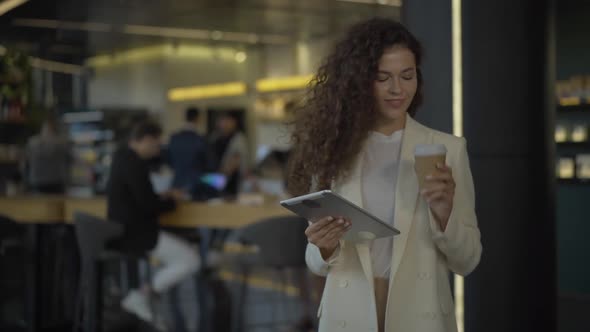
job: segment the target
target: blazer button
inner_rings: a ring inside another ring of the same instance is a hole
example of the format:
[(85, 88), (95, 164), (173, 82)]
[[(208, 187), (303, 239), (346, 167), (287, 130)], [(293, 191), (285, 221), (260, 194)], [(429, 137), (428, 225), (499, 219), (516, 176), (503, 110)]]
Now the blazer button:
[(420, 272), (419, 274), (418, 272), (417, 279), (420, 280), (432, 280), (432, 275), (430, 273), (426, 272)]
[(343, 288), (347, 288), (349, 284), (348, 280), (344, 279), (342, 280), (340, 280), (339, 285), (339, 287)]
[(433, 312), (425, 312), (422, 314), (422, 318), (426, 320), (435, 320), (437, 318), (437, 314)]

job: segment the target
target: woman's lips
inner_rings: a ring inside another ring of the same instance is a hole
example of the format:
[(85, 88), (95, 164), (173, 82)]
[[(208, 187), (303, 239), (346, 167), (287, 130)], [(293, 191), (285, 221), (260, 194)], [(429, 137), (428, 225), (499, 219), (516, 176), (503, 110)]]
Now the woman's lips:
[(394, 108), (400, 108), (404, 103), (405, 99), (389, 99), (384, 101), (390, 106)]

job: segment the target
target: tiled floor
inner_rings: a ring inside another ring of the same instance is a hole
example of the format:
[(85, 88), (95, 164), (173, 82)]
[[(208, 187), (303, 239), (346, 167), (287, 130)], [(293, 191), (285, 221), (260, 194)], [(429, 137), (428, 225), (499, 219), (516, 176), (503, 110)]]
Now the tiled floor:
[[(206, 331), (199, 331), (198, 327), (201, 319), (197, 302), (198, 293), (193, 280), (187, 280), (181, 284), (177, 292), (179, 305), (185, 319), (186, 331), (179, 327), (170, 328), (170, 332), (225, 332), (218, 328), (219, 323), (232, 323), (232, 332), (238, 331), (236, 324), (238, 321), (236, 313), (244, 311), (245, 323), (249, 326), (242, 331), (261, 332), (267, 332), (298, 331), (293, 326), (306, 314), (314, 318), (315, 306), (305, 310), (296, 287), (290, 286), (285, 291), (280, 290), (277, 274), (267, 269), (260, 269), (249, 279), (248, 297), (244, 305), (239, 306), (237, 302), (240, 292), (239, 274), (234, 270), (226, 267), (218, 274), (223, 281), (217, 281), (217, 287), (224, 284), (228, 293), (220, 296), (225, 298), (229, 296), (233, 301), (233, 309), (219, 312), (215, 317), (212, 307), (207, 318), (211, 327)], [(559, 297), (559, 332), (585, 332), (590, 331), (590, 297)], [(151, 331), (146, 328), (137, 329), (138, 325), (129, 315), (125, 315), (116, 305), (112, 302), (105, 318), (110, 322), (119, 321), (119, 328), (109, 330), (126, 332), (141, 331)], [(13, 301), (3, 304), (1, 317), (13, 319), (20, 316), (18, 312), (22, 306), (23, 298), (18, 301)], [(162, 301), (161, 311), (165, 316), (167, 321), (172, 324), (173, 320), (170, 302), (171, 294), (167, 294)], [(286, 323), (281, 325), (267, 326), (272, 321)], [(209, 287), (212, 297), (216, 296), (213, 287)], [(24, 326), (24, 322), (17, 319), (16, 324)], [(5, 294), (1, 294), (2, 300), (6, 299)], [(64, 331), (57, 328), (51, 331)], [(109, 282), (114, 283), (114, 278)]]
[[(247, 296), (243, 304), (239, 303), (242, 284), (236, 281), (240, 275), (226, 268), (216, 274), (225, 280), (214, 279), (215, 285), (208, 288), (209, 295), (212, 300), (210, 304), (208, 322), (209, 327), (208, 332), (222, 332), (220, 325), (229, 325), (216, 320), (231, 320), (231, 331), (240, 331), (237, 327), (240, 314), (243, 310), (244, 324), (245, 328), (241, 331), (252, 332), (264, 332), (299, 331), (296, 326), (304, 316), (313, 317), (314, 305), (306, 309), (298, 289), (292, 285), (282, 289), (274, 271), (259, 269), (249, 278), (249, 285), (247, 289)], [(199, 331), (200, 313), (197, 300), (198, 292), (194, 278), (182, 283), (175, 291), (164, 296), (160, 302), (159, 310), (164, 316), (168, 326), (172, 326), (171, 331), (180, 332), (206, 332)], [(174, 296), (184, 319), (184, 327), (174, 327), (174, 316), (171, 301)], [(214, 302), (216, 297), (229, 295), (231, 299), (231, 308), (215, 308)], [(219, 289), (223, 285), (228, 294), (219, 295)], [(291, 272), (289, 279), (293, 280)]]

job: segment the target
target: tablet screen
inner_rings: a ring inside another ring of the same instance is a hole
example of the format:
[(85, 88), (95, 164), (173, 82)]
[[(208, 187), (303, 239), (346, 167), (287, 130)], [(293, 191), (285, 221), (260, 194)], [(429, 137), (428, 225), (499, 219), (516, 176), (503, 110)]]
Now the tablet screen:
[(227, 183), (227, 177), (224, 175), (220, 173), (207, 173), (200, 178), (203, 183), (205, 183), (219, 191), (222, 191), (225, 187)]

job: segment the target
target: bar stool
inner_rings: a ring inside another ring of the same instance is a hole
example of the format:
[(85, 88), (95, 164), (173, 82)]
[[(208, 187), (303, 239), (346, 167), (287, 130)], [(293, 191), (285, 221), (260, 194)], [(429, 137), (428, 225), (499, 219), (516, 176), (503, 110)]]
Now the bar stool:
[[(128, 254), (112, 250), (107, 250), (106, 246), (109, 241), (122, 235), (123, 231), (123, 225), (80, 212), (75, 212), (74, 217), (76, 236), (81, 259), (81, 271), (74, 320), (74, 332), (78, 332), (80, 325), (80, 321), (84, 322), (84, 332), (102, 332), (103, 320), (102, 314), (103, 306), (103, 294), (102, 289), (103, 265), (106, 261), (113, 260), (125, 260), (130, 258), (143, 259), (147, 257), (131, 257)], [(151, 280), (150, 272), (148, 267), (148, 278)]]
[[(287, 269), (299, 269), (306, 272), (305, 254), (307, 239), (305, 235), (305, 230), (308, 222), (299, 217), (288, 217), (278, 217), (266, 219), (241, 229), (234, 235), (238, 242), (249, 245), (254, 245), (258, 247), (258, 253), (241, 255), (236, 259), (236, 263), (240, 267), (242, 275), (240, 279), (242, 280), (241, 289), (237, 309), (242, 311), (235, 313), (238, 319), (236, 330), (241, 331), (247, 330), (251, 327), (265, 327), (277, 330), (281, 324), (287, 323), (276, 321), (277, 309), (282, 306), (285, 310), (286, 303)], [(272, 268), (280, 279), (280, 300), (272, 305), (271, 316), (271, 322), (267, 324), (245, 324), (245, 312), (247, 296), (247, 281), (251, 270), (257, 267)], [(307, 286), (304, 275), (300, 280), (302, 288)]]
[[(16, 315), (18, 317), (10, 317), (11, 321), (5, 321), (6, 318), (4, 309), (5, 301), (9, 301), (18, 298), (22, 298), (25, 292), (24, 285), (21, 277), (25, 267), (22, 261), (25, 252), (24, 227), (17, 224), (10, 219), (0, 215), (0, 271), (3, 271), (0, 275), (0, 294), (3, 294), (0, 298), (0, 331), (23, 330), (27, 327), (24, 321), (24, 303), (22, 307), (22, 316)], [(15, 264), (18, 260), (19, 264)]]

